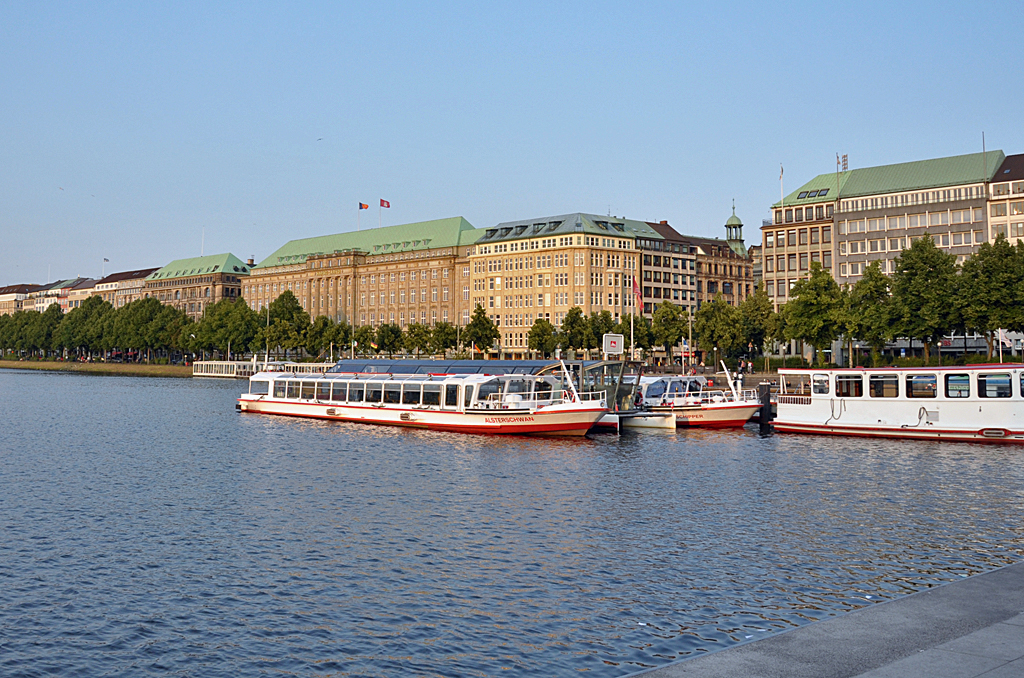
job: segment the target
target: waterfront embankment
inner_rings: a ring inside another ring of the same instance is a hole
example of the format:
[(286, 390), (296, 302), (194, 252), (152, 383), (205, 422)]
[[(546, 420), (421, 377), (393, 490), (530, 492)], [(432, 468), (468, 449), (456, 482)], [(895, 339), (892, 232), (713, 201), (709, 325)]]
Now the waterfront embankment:
[(1004, 678), (1024, 675), (1024, 566), (1022, 562), (791, 630), (787, 632), (634, 675), (649, 678), (775, 678), (930, 678), (937, 676)]
[(62, 372), (108, 376), (172, 377), (177, 378), (192, 376), (192, 367), (179, 365), (160, 365), (140, 363), (114, 363), (94, 362), (90, 363), (74, 362), (42, 361), (22, 361), (0, 360), (0, 368)]

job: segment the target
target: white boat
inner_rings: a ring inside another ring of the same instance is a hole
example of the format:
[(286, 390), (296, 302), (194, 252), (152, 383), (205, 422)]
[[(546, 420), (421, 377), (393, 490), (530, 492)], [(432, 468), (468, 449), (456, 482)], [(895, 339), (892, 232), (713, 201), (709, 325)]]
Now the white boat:
[(1024, 444), (1024, 366), (999, 364), (956, 367), (909, 368), (781, 369), (776, 418), (773, 422), (776, 431), (878, 437)]
[(743, 426), (761, 406), (755, 390), (740, 390), (723, 364), (725, 389), (716, 389), (713, 383), (703, 376), (696, 375), (688, 376), (669, 375), (641, 377), (642, 406), (647, 412), (673, 414), (676, 426), (725, 428)]
[(247, 412), (472, 433), (528, 435), (585, 435), (607, 410), (604, 392), (578, 392), (563, 365), (561, 374), (532, 375), (528, 374), (487, 375), (483, 374), (396, 374), (335, 372), (321, 375), (261, 372), (249, 378), (249, 392), (239, 396), (237, 410)]

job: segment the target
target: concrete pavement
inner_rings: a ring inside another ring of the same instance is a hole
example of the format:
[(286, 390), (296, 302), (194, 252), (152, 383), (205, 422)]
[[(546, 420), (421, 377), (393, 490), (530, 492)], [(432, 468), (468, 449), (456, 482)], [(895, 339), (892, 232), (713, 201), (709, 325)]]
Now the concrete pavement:
[(834, 617), (759, 640), (634, 674), (646, 678), (943, 678), (1024, 678), (1024, 562)]

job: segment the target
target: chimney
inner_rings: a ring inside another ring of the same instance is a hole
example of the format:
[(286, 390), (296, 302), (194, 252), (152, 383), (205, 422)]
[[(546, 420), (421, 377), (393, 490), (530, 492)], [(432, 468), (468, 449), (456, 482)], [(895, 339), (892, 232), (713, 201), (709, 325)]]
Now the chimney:
[(247, 263), (250, 267), (254, 266), (254, 257), (251, 256), (247, 261)]
[(662, 220), (658, 223), (660, 223), (660, 225), (668, 225), (668, 224), (667, 220)]

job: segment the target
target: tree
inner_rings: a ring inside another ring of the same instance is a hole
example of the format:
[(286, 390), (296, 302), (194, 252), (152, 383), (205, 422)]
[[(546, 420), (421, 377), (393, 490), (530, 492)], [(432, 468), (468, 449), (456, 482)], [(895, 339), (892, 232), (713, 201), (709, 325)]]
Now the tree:
[(586, 350), (596, 346), (596, 340), (587, 318), (579, 307), (573, 306), (566, 314), (561, 325), (560, 342), (565, 349), (580, 350)]
[(342, 320), (335, 324), (330, 339), (334, 344), (335, 348), (340, 352), (347, 350), (351, 345), (354, 336), (353, 327), (346, 321)]
[(458, 333), (454, 325), (446, 321), (442, 321), (435, 324), (431, 332), (430, 343), (432, 350), (436, 353), (443, 354), (457, 346), (458, 338)]
[(589, 319), (591, 330), (599, 346), (603, 346), (603, 335), (612, 333), (615, 326), (615, 321), (610, 312), (606, 310), (603, 310), (598, 313), (592, 313)]
[(763, 353), (769, 340), (777, 338), (776, 332), (778, 324), (772, 302), (762, 284), (758, 285), (753, 294), (747, 297), (739, 306), (741, 321), (741, 347), (751, 345), (759, 353)]
[(818, 262), (811, 262), (811, 270), (808, 278), (798, 280), (793, 287), (790, 300), (786, 305), (786, 338), (801, 340), (811, 345), (815, 350), (814, 361), (818, 360), (818, 352), (832, 343), (840, 335), (839, 316), (841, 293), (838, 285), (829, 273), (824, 270)]
[(863, 277), (850, 288), (847, 297), (848, 305), (844, 313), (849, 335), (867, 343), (872, 347), (872, 364), (877, 366), (878, 358), (887, 341), (892, 339), (889, 278), (881, 272), (879, 262), (875, 261), (865, 268)]
[(657, 306), (653, 315), (652, 328), (655, 343), (664, 347), (669, 363), (672, 363), (672, 347), (679, 344), (687, 329), (687, 321), (682, 315), (679, 307), (668, 301), (664, 301)]
[(411, 353), (421, 354), (430, 352), (432, 336), (430, 327), (424, 324), (416, 323), (411, 323), (407, 328), (404, 339), (404, 348)]
[(377, 331), (376, 340), (379, 351), (388, 353), (389, 358), (392, 358), (394, 353), (402, 348), (403, 340), (403, 335), (401, 327), (397, 324), (385, 323), (380, 326)]
[[(632, 337), (633, 347), (644, 349), (648, 349), (652, 346), (653, 340), (653, 333), (651, 327), (651, 321), (643, 315), (624, 315), (613, 329), (615, 333), (622, 334), (628, 343)], [(632, 335), (631, 334), (631, 317), (632, 319)]]
[(369, 325), (363, 325), (355, 329), (353, 338), (356, 343), (360, 353), (366, 353), (373, 350), (372, 345), (376, 339), (376, 334), (373, 327)]
[(500, 337), (500, 332), (486, 313), (482, 306), (478, 304), (473, 313), (470, 321), (462, 333), (462, 345), (470, 344), (475, 349), (486, 353), (495, 340)]
[(958, 307), (962, 309), (962, 329), (983, 333), (986, 338), (989, 358), (993, 356), (995, 333), (1000, 329), (1019, 329), (1024, 321), (1021, 305), (1024, 299), (1024, 255), (1019, 246), (1011, 247), (1001, 233), (993, 244), (983, 243), (975, 254), (964, 262), (962, 267), (960, 291)]
[(924, 343), (925, 360), (930, 360), (930, 344), (957, 325), (958, 321), (955, 304), (951, 303), (958, 282), (955, 255), (945, 253), (936, 247), (928, 234), (915, 241), (897, 257), (891, 285), (894, 328), (897, 335), (920, 340)]
[(269, 341), (269, 345), (275, 349), (284, 348), (287, 359), (289, 349), (299, 349), (305, 342), (305, 334), (310, 325), (310, 319), (292, 292), (286, 290), (269, 304), (268, 311), (270, 323), (268, 328), (265, 324), (260, 339), (264, 341)]
[(305, 349), (310, 355), (319, 357), (327, 351), (333, 341), (334, 329), (334, 322), (330, 317), (322, 315), (315, 318), (313, 322), (307, 329), (306, 334)]
[(527, 345), (530, 349), (538, 352), (545, 356), (549, 355), (554, 351), (557, 346), (557, 330), (547, 319), (539, 318), (535, 320), (528, 333), (527, 341)]
[(695, 315), (694, 330), (699, 347), (706, 354), (714, 351), (715, 355), (723, 357), (739, 348), (742, 340), (742, 315), (739, 309), (729, 304), (718, 294), (712, 301), (703, 303)]

